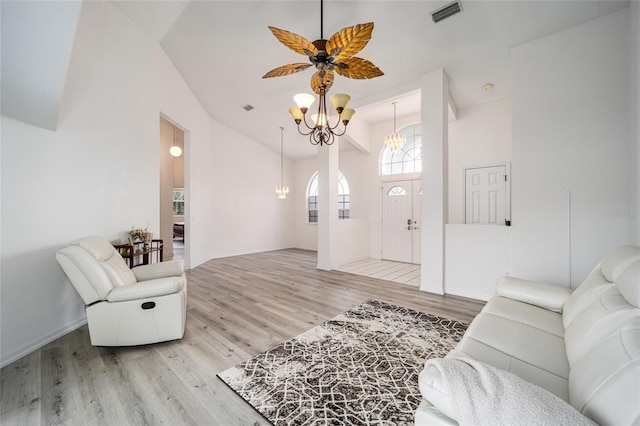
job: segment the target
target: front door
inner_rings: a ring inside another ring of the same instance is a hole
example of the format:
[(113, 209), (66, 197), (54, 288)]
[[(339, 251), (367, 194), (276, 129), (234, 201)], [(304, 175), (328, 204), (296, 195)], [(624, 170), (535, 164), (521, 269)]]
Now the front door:
[(420, 193), (420, 181), (407, 181), (385, 182), (382, 187), (382, 259), (410, 263), (420, 263)]

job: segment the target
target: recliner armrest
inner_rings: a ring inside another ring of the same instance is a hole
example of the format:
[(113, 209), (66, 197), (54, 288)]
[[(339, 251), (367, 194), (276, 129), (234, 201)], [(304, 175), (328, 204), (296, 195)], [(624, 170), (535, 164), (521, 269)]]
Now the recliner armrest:
[(181, 277), (168, 277), (145, 281), (115, 288), (108, 294), (107, 299), (110, 302), (118, 302), (141, 299), (152, 297), (162, 296), (175, 293), (181, 290), (184, 285), (184, 279)]
[(184, 271), (184, 265), (183, 260), (175, 260), (138, 266), (131, 269), (138, 281), (144, 281), (167, 277), (183, 276)]
[(572, 290), (568, 288), (552, 284), (533, 281), (507, 276), (503, 276), (498, 279), (496, 286), (497, 294), (503, 297), (523, 302), (556, 312), (562, 312), (565, 303)]

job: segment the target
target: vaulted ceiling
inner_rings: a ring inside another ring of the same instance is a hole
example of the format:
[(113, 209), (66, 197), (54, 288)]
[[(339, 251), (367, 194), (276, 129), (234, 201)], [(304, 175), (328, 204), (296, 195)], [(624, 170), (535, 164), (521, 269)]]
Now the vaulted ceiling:
[[(331, 93), (345, 92), (352, 96), (351, 106), (357, 110), (354, 120), (366, 125), (392, 119), (391, 101), (399, 99), (398, 116), (419, 112), (419, 81), (424, 74), (442, 67), (449, 76), (451, 101), (460, 109), (511, 95), (510, 48), (514, 46), (569, 27), (628, 6), (629, 1), (500, 1), (462, 0), (463, 12), (437, 24), (432, 23), (430, 14), (450, 1), (345, 1), (327, 0), (324, 5), (324, 37), (328, 38), (337, 30), (360, 23), (375, 22), (372, 40), (358, 55), (375, 63), (386, 75), (370, 80), (351, 80), (337, 75)], [(279, 125), (287, 128), (286, 155), (293, 159), (310, 157), (317, 151), (298, 134), (288, 112), (294, 94), (308, 91), (312, 69), (294, 75), (269, 79), (260, 78), (267, 71), (286, 63), (303, 62), (307, 59), (282, 46), (269, 31), (268, 26), (289, 30), (312, 41), (320, 37), (320, 1), (112, 1), (117, 8), (159, 43), (211, 117), (256, 141), (279, 151)], [(22, 76), (5, 57), (6, 39), (24, 36), (25, 31), (18, 21), (15, 35), (4, 28), (7, 19), (3, 0), (2, 21), (3, 114), (16, 116), (10, 109), (14, 99), (5, 99), (6, 87), (17, 87)], [(63, 86), (57, 80), (41, 83), (57, 94), (51, 104), (61, 97)], [(43, 27), (30, 25), (31, 38), (52, 37)], [(61, 52), (68, 53), (72, 42), (66, 39), (55, 44)], [(68, 25), (73, 25), (74, 10), (68, 10), (66, 17)], [(482, 88), (488, 81), (494, 84), (493, 90), (485, 92)], [(248, 104), (254, 107), (250, 112), (242, 108)]]

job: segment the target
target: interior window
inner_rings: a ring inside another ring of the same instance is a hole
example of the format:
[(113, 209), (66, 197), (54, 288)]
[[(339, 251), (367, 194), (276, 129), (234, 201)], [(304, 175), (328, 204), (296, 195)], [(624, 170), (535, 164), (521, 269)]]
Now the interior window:
[(407, 137), (405, 144), (397, 152), (393, 153), (385, 146), (381, 155), (380, 168), (381, 175), (391, 175), (422, 172), (422, 162), (421, 155), (422, 137), (421, 124), (413, 124), (399, 129), (397, 133), (404, 133)]
[[(348, 219), (350, 216), (350, 201), (349, 186), (346, 177), (338, 170), (338, 215), (339, 219)], [(318, 172), (315, 172), (308, 185), (307, 200), (308, 222), (311, 223), (318, 223)]]
[(184, 204), (185, 200), (185, 192), (183, 188), (173, 188), (173, 216), (184, 216), (185, 212)]

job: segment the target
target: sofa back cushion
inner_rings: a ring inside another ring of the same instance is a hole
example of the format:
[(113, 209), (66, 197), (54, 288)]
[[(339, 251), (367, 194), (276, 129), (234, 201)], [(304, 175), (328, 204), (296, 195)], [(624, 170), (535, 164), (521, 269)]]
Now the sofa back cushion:
[(640, 423), (640, 358), (640, 318), (635, 316), (622, 325), (614, 332), (591, 348), (586, 354), (572, 363), (569, 378), (569, 397), (571, 405), (579, 411), (601, 425), (628, 425)]
[(621, 273), (631, 264), (640, 259), (640, 246), (624, 245), (613, 250), (608, 254), (605, 257), (599, 265), (604, 276), (611, 282), (616, 282)]
[(608, 281), (599, 268), (590, 273), (580, 286), (574, 290), (572, 294), (568, 297), (563, 309), (562, 316), (563, 322), (565, 329), (569, 328), (578, 316), (582, 313), (596, 300), (605, 292), (609, 289), (614, 287), (614, 284)]
[(597, 345), (601, 341), (613, 334), (625, 323), (639, 314), (639, 310), (629, 304), (614, 285), (607, 285), (602, 292), (592, 292), (591, 296), (597, 293), (596, 297), (588, 297), (591, 301), (567, 327), (564, 336), (567, 359), (570, 367), (575, 364)]
[(638, 260), (625, 269), (623, 273), (620, 275), (615, 283), (616, 287), (628, 303), (636, 308), (640, 307), (640, 260)]
[(563, 311), (563, 322), (565, 326), (565, 345), (570, 368), (569, 379), (569, 402), (578, 410), (600, 424), (634, 424), (640, 420), (640, 337), (640, 310), (637, 306), (640, 295), (640, 249), (626, 246), (615, 250), (603, 260), (569, 298)]
[[(585, 280), (568, 298), (563, 309), (563, 321), (565, 328), (569, 328), (570, 324), (589, 306), (603, 294), (610, 287), (615, 283), (622, 273), (633, 263), (640, 260), (640, 246), (624, 245), (613, 250), (605, 256), (598, 266), (589, 274)], [(634, 294), (632, 289), (628, 289), (627, 292), (630, 296)]]

